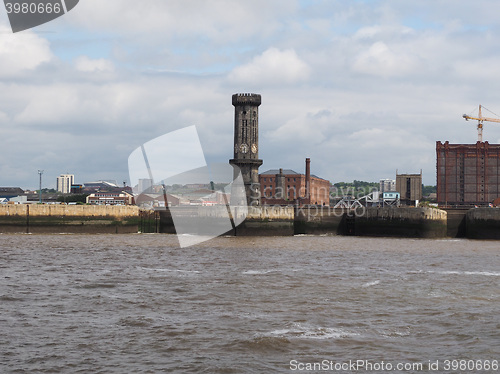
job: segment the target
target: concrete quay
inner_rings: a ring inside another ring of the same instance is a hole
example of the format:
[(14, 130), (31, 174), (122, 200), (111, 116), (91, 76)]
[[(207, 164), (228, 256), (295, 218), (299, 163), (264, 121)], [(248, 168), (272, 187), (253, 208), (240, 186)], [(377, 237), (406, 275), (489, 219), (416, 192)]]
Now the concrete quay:
[(6, 204), (0, 206), (0, 233), (133, 233), (137, 233), (140, 221), (139, 208), (135, 206), (62, 205), (54, 204)]
[(302, 207), (295, 218), (296, 234), (335, 234), (355, 236), (394, 237), (439, 238), (447, 236), (447, 212), (438, 209), (401, 207), (368, 208), (360, 207), (354, 210), (317, 209), (313, 207), (308, 209)]
[[(360, 207), (355, 210), (338, 209), (322, 206), (299, 207), (287, 206), (263, 206), (256, 208), (250, 207), (243, 222), (224, 234), (240, 236), (288, 236), (304, 234), (309, 235), (338, 235), (431, 238), (462, 237), (473, 239), (500, 239), (500, 208), (447, 209), (402, 207), (366, 208)], [(154, 211), (142, 211), (136, 206), (47, 205), (29, 204), (0, 204), (0, 233), (135, 233), (139, 232), (166, 233), (176, 234), (170, 210)], [(227, 215), (227, 209), (204, 209), (204, 207), (186, 207), (186, 220), (195, 218), (202, 224), (213, 221), (214, 215), (218, 216)], [(244, 211), (235, 209), (230, 213), (236, 218), (243, 219)]]
[[(249, 208), (248, 214), (245, 220), (235, 228), (225, 233), (226, 235), (247, 236), (289, 236), (302, 234), (307, 235), (345, 235), (438, 238), (447, 237), (447, 212), (438, 209), (426, 208), (368, 208), (360, 207), (355, 210), (335, 209), (325, 206), (296, 207), (290, 206), (264, 206), (256, 208)], [(160, 214), (160, 233), (176, 233), (174, 223), (169, 210), (162, 210)], [(189, 213), (198, 220), (199, 226), (203, 226), (203, 219), (208, 224), (217, 210), (206, 210), (211, 213), (205, 216), (199, 207), (185, 208), (186, 219), (189, 218)], [(227, 211), (221, 210), (220, 213), (227, 215)], [(235, 212), (231, 213), (235, 216)]]
[(500, 239), (500, 209), (494, 208), (474, 208), (467, 211), (465, 218), (466, 237), (472, 239)]

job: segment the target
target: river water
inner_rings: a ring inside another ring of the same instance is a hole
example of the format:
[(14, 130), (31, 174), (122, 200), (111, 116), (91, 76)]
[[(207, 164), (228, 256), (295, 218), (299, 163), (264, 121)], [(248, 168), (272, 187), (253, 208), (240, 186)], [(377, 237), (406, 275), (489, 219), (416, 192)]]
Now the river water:
[(155, 234), (129, 235), (0, 235), (0, 373), (208, 373), (379, 372), (500, 372), (500, 243), (495, 241), (387, 239), (375, 238), (298, 236), (294, 237), (220, 237), (193, 247), (178, 249), (176, 236)]

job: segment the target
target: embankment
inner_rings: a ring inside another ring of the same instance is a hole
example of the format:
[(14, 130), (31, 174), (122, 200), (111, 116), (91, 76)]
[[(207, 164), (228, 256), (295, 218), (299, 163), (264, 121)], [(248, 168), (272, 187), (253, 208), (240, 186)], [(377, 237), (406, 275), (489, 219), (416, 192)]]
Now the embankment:
[(133, 233), (138, 231), (140, 221), (139, 208), (135, 206), (102, 206), (80, 205), (24, 204), (0, 205), (0, 232), (5, 233)]
[(500, 209), (490, 208), (475, 208), (469, 210), (466, 215), (466, 236), (471, 239), (500, 239)]
[(307, 208), (297, 208), (295, 218), (295, 234), (331, 234), (365, 236), (404, 237), (434, 238), (447, 236), (447, 212), (438, 209), (405, 207), (397, 208), (390, 207), (378, 208), (371, 208), (359, 207), (354, 210), (333, 209), (326, 207), (311, 207)]
[(365, 214), (355, 217), (354, 231), (354, 235), (359, 236), (409, 237), (420, 238), (438, 238), (447, 237), (447, 213), (441, 209), (427, 208), (401, 207), (399, 208), (386, 207), (382, 208), (367, 208)]
[[(187, 207), (176, 207), (168, 209), (160, 209), (158, 212), (160, 217), (159, 232), (172, 234), (176, 233), (175, 225), (184, 233), (195, 233), (208, 235), (225, 231), (230, 223), (227, 209), (225, 206), (219, 207), (185, 206)], [(289, 236), (294, 235), (294, 207), (265, 206), (260, 208), (249, 207), (248, 211), (235, 208), (231, 211), (232, 217), (238, 220), (245, 219), (236, 228), (227, 230), (224, 235), (253, 236)]]

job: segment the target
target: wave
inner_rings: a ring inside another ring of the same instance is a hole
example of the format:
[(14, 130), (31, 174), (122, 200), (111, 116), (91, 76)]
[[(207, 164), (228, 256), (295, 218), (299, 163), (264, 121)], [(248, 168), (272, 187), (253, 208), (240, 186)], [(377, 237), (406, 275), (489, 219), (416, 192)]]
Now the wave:
[(436, 272), (432, 271), (427, 272), (430, 273), (435, 273), (445, 275), (469, 275), (490, 276), (500, 276), (500, 272), (479, 271), (440, 271)]
[(380, 280), (374, 280), (376, 281), (368, 282), (362, 285), (363, 289), (364, 288), (370, 287), (376, 285), (380, 283)]
[(262, 275), (270, 273), (274, 271), (275, 270), (249, 270), (245, 271), (241, 274), (248, 275)]
[(196, 274), (200, 273), (200, 271), (192, 270), (177, 269), (161, 268), (153, 268), (139, 267), (139, 269), (154, 272), (168, 272), (187, 273), (191, 273)]
[(263, 336), (270, 337), (276, 337), (290, 339), (316, 339), (320, 340), (335, 339), (349, 338), (350, 337), (359, 336), (360, 334), (355, 332), (347, 331), (343, 329), (324, 327), (318, 327), (304, 326), (301, 324), (295, 324), (293, 328), (287, 329), (282, 329), (274, 330)]

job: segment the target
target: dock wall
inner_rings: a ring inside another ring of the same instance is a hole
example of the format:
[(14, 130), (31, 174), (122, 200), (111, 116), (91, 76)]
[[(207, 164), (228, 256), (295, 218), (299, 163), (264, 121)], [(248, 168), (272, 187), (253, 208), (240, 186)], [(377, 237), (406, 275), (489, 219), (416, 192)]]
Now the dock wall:
[(354, 235), (359, 236), (409, 237), (422, 238), (439, 238), (447, 236), (447, 212), (442, 210), (431, 208), (423, 208), (403, 207), (397, 208), (385, 207), (383, 208), (367, 208), (364, 215), (355, 217), (354, 231)]
[(424, 238), (447, 237), (447, 212), (438, 209), (426, 208), (396, 208), (392, 207), (372, 208), (359, 207), (354, 210), (340, 209), (334, 209), (325, 207), (296, 208), (295, 225), (295, 234), (320, 234), (393, 237), (420, 237)]
[(235, 231), (229, 232), (238, 236), (290, 236), (294, 235), (294, 206), (263, 206), (258, 208), (254, 208), (250, 207), (245, 221), (236, 227)]
[(304, 234), (311, 235), (319, 235), (323, 234), (338, 235), (347, 235), (351, 232), (353, 220), (353, 215), (347, 213), (351, 212), (349, 210), (340, 208), (336, 209), (323, 206), (317, 207), (314, 206), (310, 207), (299, 207), (295, 209), (294, 226), (294, 231), (296, 235)]
[[(284, 236), (302, 234), (318, 235), (322, 234), (337, 235), (412, 237), (432, 238), (443, 237), (465, 237), (473, 239), (500, 239), (500, 209), (490, 208), (478, 208), (467, 210), (444, 210), (429, 208), (360, 208), (354, 211), (321, 207), (264, 206), (259, 208), (249, 208), (248, 214), (243, 223), (226, 233), (227, 235)], [(27, 204), (0, 204), (0, 233), (126, 233), (147, 232), (176, 233), (170, 211), (140, 211), (138, 207), (132, 206), (49, 205)], [(206, 218), (200, 210), (204, 207), (191, 207), (186, 210), (188, 220), (190, 214), (195, 215), (200, 219), (213, 220), (214, 210), (206, 210)], [(242, 211), (232, 211), (233, 217), (241, 217)], [(215, 210), (216, 214), (227, 214), (227, 210)]]
[(469, 210), (466, 215), (466, 234), (469, 239), (500, 239), (500, 209), (492, 208), (475, 208)]
[[(294, 207), (265, 206), (260, 208), (249, 207), (248, 210), (239, 208), (232, 208), (231, 213), (234, 218), (244, 218), (246, 213), (246, 219), (234, 229), (229, 230), (225, 235), (252, 236), (288, 236), (294, 234)], [(185, 218), (187, 224), (184, 226), (189, 226), (189, 220), (195, 219), (196, 223), (192, 228), (202, 231), (204, 226), (213, 229), (217, 218), (223, 218), (221, 222), (228, 219), (228, 212), (226, 207), (215, 207), (190, 206), (177, 208), (175, 211), (177, 222), (182, 223)], [(172, 216), (172, 210), (176, 208), (159, 210), (160, 221), (159, 232), (172, 234), (176, 233)]]
[(127, 233), (138, 232), (138, 226), (140, 222), (139, 208), (135, 206), (109, 206), (32, 204), (6, 204), (0, 206), (0, 232), (5, 233)]

